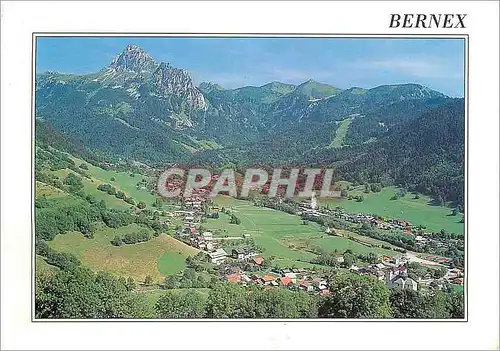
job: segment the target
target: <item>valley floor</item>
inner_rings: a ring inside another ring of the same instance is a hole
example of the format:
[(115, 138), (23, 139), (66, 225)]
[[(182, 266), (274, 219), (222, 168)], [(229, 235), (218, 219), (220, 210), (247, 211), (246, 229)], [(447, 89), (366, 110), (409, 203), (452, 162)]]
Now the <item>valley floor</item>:
[[(240, 224), (231, 224), (229, 215), (220, 210), (218, 219), (209, 218), (200, 225), (206, 230), (213, 232), (215, 243), (229, 252), (241, 242), (243, 233), (250, 238), (261, 249), (261, 256), (276, 267), (287, 268), (291, 267), (311, 269), (322, 265), (312, 263), (318, 255), (317, 248), (327, 251), (343, 252), (349, 250), (356, 254), (374, 253), (391, 257), (396, 256), (401, 249), (386, 242), (345, 230), (338, 230), (338, 236), (327, 235), (321, 225), (310, 221), (304, 223), (299, 216), (265, 207), (256, 206), (250, 201), (236, 199), (226, 196), (218, 196), (212, 200), (214, 206), (227, 209), (241, 220)], [(102, 225), (97, 228), (92, 239), (85, 238), (80, 232), (69, 232), (58, 236), (48, 244), (54, 251), (72, 253), (85, 265), (96, 271), (105, 270), (126, 278), (130, 277), (139, 282), (143, 281), (146, 276), (152, 277), (154, 282), (162, 282), (165, 277), (182, 272), (186, 267), (185, 259), (196, 254), (199, 250), (174, 238), (174, 227), (184, 226), (182, 219), (169, 217), (170, 213), (182, 208), (171, 203), (162, 206), (160, 220), (169, 222), (171, 230), (146, 242), (116, 247), (110, 243), (115, 236), (135, 232), (141, 229), (135, 224), (113, 229)], [(373, 214), (407, 220), (435, 231), (443, 229), (463, 235), (464, 225), (458, 221), (462, 215), (451, 216), (451, 208), (433, 205), (428, 197), (422, 195), (418, 198), (408, 194), (397, 200), (390, 200), (399, 189), (393, 187), (383, 188), (380, 192), (365, 194), (362, 187), (354, 187), (349, 194), (363, 194), (364, 198), (362, 202), (344, 199), (318, 199), (320, 208), (339, 206), (352, 213)], [(86, 171), (82, 181), (85, 193), (105, 202), (108, 207), (119, 210), (134, 208), (121, 199), (96, 189), (98, 185), (109, 183), (137, 201), (143, 201), (149, 210), (157, 198), (140, 184), (151, 181), (144, 175), (99, 168), (75, 157), (70, 158), (78, 165), (85, 164)], [(67, 198), (68, 194), (57, 188), (41, 182), (36, 182), (36, 197)], [(50, 172), (62, 182), (71, 173), (78, 174), (68, 168)], [(426, 259), (426, 255), (413, 253), (411, 256), (416, 263), (436, 264)], [(37, 270), (46, 270), (48, 266), (42, 257), (37, 258)]]

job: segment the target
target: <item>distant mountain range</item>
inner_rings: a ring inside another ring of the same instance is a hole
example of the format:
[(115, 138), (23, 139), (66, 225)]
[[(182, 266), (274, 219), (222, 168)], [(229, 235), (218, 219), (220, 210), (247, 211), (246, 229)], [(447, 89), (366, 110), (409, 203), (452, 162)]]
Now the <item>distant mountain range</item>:
[[(40, 123), (46, 123), (90, 148), (108, 154), (149, 163), (174, 162), (197, 162), (215, 164), (277, 163), (282, 164), (311, 163), (339, 165), (339, 176), (372, 182), (383, 180), (389, 182), (407, 183), (400, 171), (413, 162), (407, 158), (418, 157), (423, 168), (414, 165), (412, 172), (436, 172), (437, 163), (445, 162), (445, 173), (457, 177), (463, 169), (464, 122), (463, 99), (455, 99), (418, 84), (385, 85), (369, 89), (355, 87), (344, 90), (311, 80), (298, 85), (273, 82), (259, 87), (249, 86), (236, 89), (226, 89), (214, 83), (205, 82), (196, 87), (187, 71), (156, 60), (136, 45), (129, 45), (108, 66), (93, 74), (76, 75), (47, 72), (36, 76), (36, 116)], [(433, 180), (423, 185), (410, 180), (408, 187), (423, 186), (423, 190), (448, 200), (460, 200), (464, 195), (450, 194), (449, 190), (437, 190)], [(360, 160), (380, 160), (384, 159), (385, 170), (364, 170)], [(417, 154), (408, 153), (403, 155), (405, 140)], [(428, 145), (436, 145), (436, 149), (429, 149)], [(399, 150), (391, 151), (397, 143)], [(448, 158), (451, 154), (462, 156)], [(445, 131), (453, 137), (444, 136)]]

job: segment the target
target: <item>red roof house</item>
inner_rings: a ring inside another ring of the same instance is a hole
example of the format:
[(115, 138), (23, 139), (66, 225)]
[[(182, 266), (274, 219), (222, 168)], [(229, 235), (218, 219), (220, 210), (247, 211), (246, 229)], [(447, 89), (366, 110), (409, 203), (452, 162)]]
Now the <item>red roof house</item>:
[(253, 260), (257, 265), (261, 265), (264, 260), (263, 258), (259, 256), (260, 257), (257, 257), (253, 258)]
[(275, 281), (276, 279), (276, 277), (275, 276), (265, 275), (263, 278), (264, 281), (267, 282)]
[(226, 276), (227, 281), (231, 283), (235, 283), (235, 284), (240, 282), (241, 280), (241, 276), (242, 275), (234, 273), (236, 274), (231, 274)]
[(282, 285), (287, 286), (292, 283), (292, 279), (288, 277), (282, 277), (280, 278), (279, 278)]

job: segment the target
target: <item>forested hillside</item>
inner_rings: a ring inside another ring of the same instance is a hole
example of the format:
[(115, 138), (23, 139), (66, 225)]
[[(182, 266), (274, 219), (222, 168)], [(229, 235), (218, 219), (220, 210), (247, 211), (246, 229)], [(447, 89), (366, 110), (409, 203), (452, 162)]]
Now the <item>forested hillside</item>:
[(222, 165), (231, 164), (242, 166), (246, 164), (314, 165), (336, 168), (336, 177), (361, 182), (376, 182), (401, 185), (433, 195), (438, 202), (453, 201), (463, 204), (464, 154), (464, 99), (453, 99), (426, 87), (416, 84), (385, 85), (369, 89), (355, 87), (344, 90), (311, 80), (298, 85), (274, 82), (258, 87), (249, 86), (236, 89), (226, 89), (214, 83), (202, 83), (197, 88), (187, 71), (158, 62), (137, 46), (130, 45), (107, 66), (93, 74), (79, 76), (47, 72), (36, 76), (36, 117), (45, 124), (36, 137), (43, 139), (51, 127), (80, 142), (77, 152), (92, 150), (103, 157), (120, 157), (154, 165), (169, 162)]

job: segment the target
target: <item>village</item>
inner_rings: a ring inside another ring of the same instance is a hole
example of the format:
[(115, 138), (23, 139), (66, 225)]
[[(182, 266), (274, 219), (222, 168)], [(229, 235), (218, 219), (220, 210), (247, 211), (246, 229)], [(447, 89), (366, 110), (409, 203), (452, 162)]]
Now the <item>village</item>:
[[(295, 213), (306, 218), (315, 219), (323, 217), (328, 217), (344, 221), (349, 223), (360, 224), (366, 223), (376, 229), (393, 232), (398, 232), (415, 241), (415, 251), (424, 252), (426, 247), (434, 247), (439, 248), (448, 247), (451, 243), (461, 245), (460, 240), (455, 238), (442, 237), (437, 233), (430, 232), (419, 226), (416, 226), (406, 220), (390, 218), (386, 218), (361, 213), (355, 214), (347, 213), (342, 207), (328, 208), (318, 208), (317, 202), (313, 194), (311, 201), (304, 201), (298, 204), (298, 209)], [(435, 255), (428, 255), (425, 259), (442, 264), (449, 264), (453, 261), (448, 258)], [(331, 228), (327, 227), (326, 231), (329, 233), (336, 233)]]
[[(200, 188), (193, 191), (190, 197), (183, 200), (182, 210), (174, 211), (170, 215), (181, 220), (183, 224), (175, 233), (176, 237), (187, 244), (203, 251), (209, 262), (219, 267), (220, 278), (230, 283), (247, 286), (254, 285), (269, 287), (278, 287), (294, 290), (302, 290), (313, 294), (326, 295), (330, 294), (330, 284), (333, 272), (322, 269), (289, 267), (285, 268), (273, 267), (253, 245), (239, 245), (228, 250), (222, 247), (223, 239), (215, 237), (213, 232), (206, 230), (200, 230), (203, 218), (219, 218), (220, 209), (216, 206), (209, 205), (209, 189)], [(450, 260), (443, 258), (438, 259), (434, 262), (417, 258), (410, 253), (402, 253), (394, 257), (377, 255), (377, 262), (369, 264), (353, 264), (347, 266), (341, 253), (336, 258), (339, 267), (343, 267), (342, 271), (362, 275), (370, 276), (383, 282), (389, 287), (413, 290), (443, 289), (451, 284), (463, 285), (464, 278), (463, 269), (449, 267)], [(399, 229), (415, 236), (415, 240), (434, 240), (416, 235), (417, 231), (409, 222), (396, 219), (383, 219), (368, 215), (360, 214), (349, 214), (339, 208), (331, 209), (318, 209), (314, 195), (311, 200), (300, 203), (296, 214), (300, 216), (304, 214), (313, 217), (330, 216), (354, 223), (360, 223), (367, 222), (380, 229), (389, 230)], [(415, 277), (410, 277), (409, 268), (413, 262), (434, 269), (441, 269), (446, 271), (443, 276), (436, 277), (428, 273), (423, 276)], [(241, 242), (251, 240), (251, 235), (241, 231)], [(325, 228), (327, 234), (333, 232), (330, 228)]]

